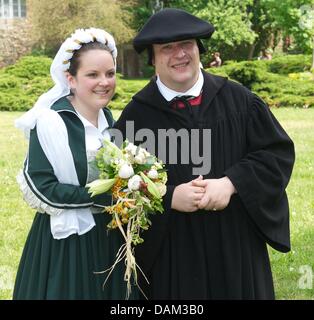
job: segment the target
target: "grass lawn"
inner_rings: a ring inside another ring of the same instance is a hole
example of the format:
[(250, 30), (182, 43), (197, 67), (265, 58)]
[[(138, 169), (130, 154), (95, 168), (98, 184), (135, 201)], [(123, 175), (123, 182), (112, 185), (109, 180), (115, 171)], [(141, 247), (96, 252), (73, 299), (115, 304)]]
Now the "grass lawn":
[[(292, 178), (288, 188), (291, 212), (291, 229), (292, 251), (286, 255), (270, 249), (270, 253), (274, 278), (277, 299), (314, 299), (314, 190), (314, 109), (283, 109), (273, 109), (274, 113), (295, 142), (297, 158)], [(13, 127), (13, 121), (22, 113), (12, 112), (0, 112), (0, 175), (1, 179), (0, 194), (0, 299), (11, 299), (15, 275), (25, 241), (34, 216), (34, 210), (29, 209), (23, 200), (16, 183), (15, 177), (20, 169), (27, 149), (27, 143), (21, 132)], [(115, 119), (119, 116), (120, 111), (114, 111)]]

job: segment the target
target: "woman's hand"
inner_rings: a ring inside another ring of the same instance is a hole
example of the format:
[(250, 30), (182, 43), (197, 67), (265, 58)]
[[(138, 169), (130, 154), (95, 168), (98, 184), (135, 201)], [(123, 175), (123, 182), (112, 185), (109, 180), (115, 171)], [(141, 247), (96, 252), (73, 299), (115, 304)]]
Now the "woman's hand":
[(191, 182), (194, 187), (204, 188), (206, 192), (203, 197), (198, 204), (198, 209), (212, 210), (214, 211), (218, 210), (222, 210), (227, 207), (230, 201), (231, 196), (237, 191), (228, 177), (222, 177), (224, 178), (217, 179), (195, 180)]
[(203, 197), (205, 193), (204, 187), (199, 186), (195, 186), (191, 183), (200, 181), (204, 178), (200, 175), (198, 178), (187, 183), (181, 184), (177, 186), (174, 190), (172, 199), (171, 208), (183, 212), (193, 212), (199, 209), (199, 202)]

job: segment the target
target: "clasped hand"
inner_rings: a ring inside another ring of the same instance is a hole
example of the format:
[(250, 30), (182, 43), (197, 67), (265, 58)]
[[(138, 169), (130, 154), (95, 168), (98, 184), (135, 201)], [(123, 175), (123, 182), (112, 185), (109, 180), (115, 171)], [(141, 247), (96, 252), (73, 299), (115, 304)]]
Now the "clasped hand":
[(218, 210), (222, 210), (228, 206), (231, 197), (236, 191), (232, 183), (228, 177), (224, 177), (219, 179), (205, 179), (205, 181), (201, 175), (198, 178), (187, 183), (181, 184), (176, 187), (173, 194), (171, 207), (176, 210), (183, 212), (193, 212), (199, 209), (211, 210), (215, 211)]

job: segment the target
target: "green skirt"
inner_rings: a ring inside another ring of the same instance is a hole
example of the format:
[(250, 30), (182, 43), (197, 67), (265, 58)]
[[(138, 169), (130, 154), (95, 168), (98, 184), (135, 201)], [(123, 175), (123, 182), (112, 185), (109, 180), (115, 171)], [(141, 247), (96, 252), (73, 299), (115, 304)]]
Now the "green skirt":
[[(94, 214), (96, 226), (84, 235), (72, 235), (65, 239), (59, 240), (53, 239), (50, 228), (50, 217), (46, 214), (37, 213), (26, 242), (21, 259), (16, 278), (13, 295), (13, 299), (52, 299), (56, 300), (63, 299), (126, 299), (126, 283), (123, 278), (124, 274), (124, 262), (122, 261), (117, 265), (104, 286), (102, 286), (108, 273), (100, 274), (94, 274), (111, 267), (115, 260), (117, 252), (124, 240), (118, 230), (107, 231), (106, 225), (110, 220), (110, 216), (105, 214)], [(132, 285), (132, 294), (130, 299), (137, 299), (138, 295), (137, 287)]]

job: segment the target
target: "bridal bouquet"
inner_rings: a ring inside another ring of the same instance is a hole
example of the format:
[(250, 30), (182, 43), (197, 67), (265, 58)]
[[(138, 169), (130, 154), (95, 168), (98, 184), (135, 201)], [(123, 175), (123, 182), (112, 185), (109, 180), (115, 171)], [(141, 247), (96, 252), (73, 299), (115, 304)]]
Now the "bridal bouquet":
[(131, 279), (133, 275), (136, 286), (137, 284), (137, 268), (143, 273), (135, 260), (134, 251), (134, 247), (144, 241), (141, 236), (141, 232), (148, 229), (151, 224), (149, 215), (155, 213), (163, 213), (162, 197), (166, 192), (166, 187), (167, 175), (162, 162), (142, 148), (126, 141), (122, 145), (121, 149), (106, 139), (103, 146), (96, 155), (96, 163), (100, 172), (99, 179), (87, 185), (92, 196), (103, 193), (112, 193), (112, 205), (105, 207), (105, 211), (112, 216), (111, 222), (108, 224), (108, 228), (113, 229), (118, 228), (124, 237), (125, 242), (118, 251), (116, 260), (112, 267), (104, 271), (108, 273), (105, 284), (116, 264), (125, 259), (126, 269), (124, 279), (127, 283), (127, 299), (131, 292)]

